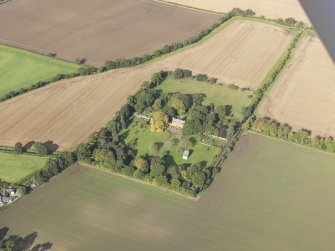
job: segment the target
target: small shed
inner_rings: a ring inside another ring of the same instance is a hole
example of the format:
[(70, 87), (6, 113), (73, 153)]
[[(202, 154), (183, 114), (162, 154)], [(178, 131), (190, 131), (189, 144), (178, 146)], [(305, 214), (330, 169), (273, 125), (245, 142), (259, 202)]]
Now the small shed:
[(173, 118), (170, 124), (171, 127), (178, 128), (180, 129), (184, 127), (185, 121), (181, 119), (179, 119)]
[(188, 160), (190, 155), (190, 152), (187, 150), (185, 150), (183, 154), (183, 158), (184, 160)]

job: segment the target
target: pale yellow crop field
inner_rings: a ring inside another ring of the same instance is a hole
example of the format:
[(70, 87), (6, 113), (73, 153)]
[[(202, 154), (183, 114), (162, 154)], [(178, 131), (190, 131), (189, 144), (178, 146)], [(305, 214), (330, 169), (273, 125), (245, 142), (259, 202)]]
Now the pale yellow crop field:
[(310, 20), (303, 9), (298, 0), (167, 0), (170, 2), (185, 5), (202, 9), (207, 10), (218, 12), (228, 12), (232, 9), (237, 7), (243, 9), (251, 9), (255, 11), (257, 15), (263, 15), (267, 17), (276, 19), (279, 18), (283, 18), (292, 17), (300, 21), (310, 24)]
[(259, 111), (259, 115), (263, 117), (268, 117), (290, 125), (295, 129), (299, 129), (304, 128), (312, 131), (313, 135), (335, 136), (335, 66), (319, 38), (309, 35), (304, 38), (293, 59), (272, 89), (262, 102)]

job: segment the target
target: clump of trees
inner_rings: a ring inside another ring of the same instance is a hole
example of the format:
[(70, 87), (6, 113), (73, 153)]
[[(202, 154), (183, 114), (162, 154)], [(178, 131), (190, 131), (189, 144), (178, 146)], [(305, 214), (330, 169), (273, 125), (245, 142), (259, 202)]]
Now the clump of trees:
[(36, 184), (41, 184), (47, 181), (52, 177), (59, 173), (77, 161), (77, 157), (76, 157), (75, 153), (70, 152), (66, 151), (66, 152), (59, 153), (56, 157), (52, 158), (49, 158), (47, 162), (43, 168), (33, 176), (32, 181)]
[[(231, 106), (223, 106), (203, 105), (204, 94), (194, 94), (164, 93), (156, 89), (168, 76), (186, 77), (192, 77), (192, 72), (185, 70), (179, 69), (173, 72), (166, 72), (162, 71), (154, 74), (149, 82), (145, 82), (140, 90), (134, 95), (128, 98), (128, 102), (103, 129), (91, 135), (88, 142), (83, 144), (79, 145), (76, 151), (76, 155), (79, 161), (99, 166), (121, 174), (136, 178), (147, 182), (183, 193), (194, 196), (207, 187), (213, 178), (215, 171), (214, 167), (209, 166), (205, 163), (177, 165), (169, 161), (169, 154), (167, 151), (162, 159), (158, 156), (162, 146), (162, 142), (156, 142), (151, 145), (153, 156), (148, 155), (143, 156), (139, 156), (133, 144), (125, 144), (122, 136), (123, 132), (133, 121), (135, 112), (153, 114), (150, 124), (150, 130), (154, 132), (161, 132), (165, 130), (173, 117), (187, 116), (186, 122), (183, 131), (184, 135), (203, 134), (212, 134), (219, 135), (223, 129), (230, 137), (239, 129), (240, 124), (235, 121), (231, 112)], [(194, 144), (194, 140), (187, 139), (177, 143), (185, 150)]]
[(47, 156), (49, 152), (47, 148), (43, 143), (39, 142), (35, 142), (33, 145), (33, 148), (37, 155), (42, 157)]
[(297, 131), (293, 131), (291, 127), (286, 124), (282, 124), (273, 120), (266, 118), (260, 118), (256, 120), (253, 125), (253, 129), (257, 132), (270, 136), (286, 140), (295, 143), (300, 144), (322, 150), (334, 153), (335, 151), (335, 141), (333, 137), (323, 137), (319, 136), (313, 137), (311, 136), (311, 132), (305, 129), (302, 129)]
[(280, 18), (279, 18), (275, 20), (277, 23), (288, 26), (300, 28), (304, 28), (306, 26), (303, 22), (299, 21), (298, 21), (295, 19), (291, 17), (287, 18), (284, 19)]
[(162, 132), (166, 130), (168, 126), (169, 121), (169, 117), (163, 112), (161, 111), (157, 111), (159, 112), (155, 112), (151, 120), (150, 125), (150, 130), (153, 132)]
[(24, 150), (23, 147), (23, 146), (21, 142), (17, 142), (14, 147), (14, 153), (17, 154), (22, 154)]

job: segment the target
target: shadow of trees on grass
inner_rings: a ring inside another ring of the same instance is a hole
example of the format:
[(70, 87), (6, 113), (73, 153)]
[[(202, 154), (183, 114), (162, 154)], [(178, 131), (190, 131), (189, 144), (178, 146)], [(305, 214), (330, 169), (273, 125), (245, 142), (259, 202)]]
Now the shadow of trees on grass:
[(33, 246), (33, 245), (37, 238), (38, 234), (37, 232), (33, 232), (29, 234), (24, 237), (22, 237), (18, 235), (8, 235), (9, 229), (8, 227), (3, 227), (1, 228), (0, 229), (0, 251), (43, 251), (47, 250), (51, 248), (53, 244), (51, 242), (41, 243), (37, 244)]

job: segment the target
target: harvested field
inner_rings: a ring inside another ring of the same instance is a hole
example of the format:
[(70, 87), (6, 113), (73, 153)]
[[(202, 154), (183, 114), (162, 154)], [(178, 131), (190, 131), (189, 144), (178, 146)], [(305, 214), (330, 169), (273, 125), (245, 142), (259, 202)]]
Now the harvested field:
[(292, 39), (292, 34), (284, 29), (267, 24), (257, 22), (241, 20), (237, 20), (223, 30), (200, 45), (170, 57), (159, 62), (161, 65), (170, 69), (183, 68), (192, 70), (195, 74), (204, 73), (211, 77), (217, 78), (219, 82), (234, 84), (240, 87), (250, 88), (255, 90), (259, 85), (287, 47)]
[(9, 208), (0, 213), (0, 226), (8, 226), (11, 232), (25, 235), (34, 231), (38, 232), (38, 242), (52, 242), (54, 251), (119, 250), (243, 250), (251, 251), (256, 250), (334, 250), (335, 198), (334, 184), (335, 180), (335, 156), (274, 139), (258, 135), (250, 134), (243, 137), (225, 163), (222, 171), (211, 186), (198, 201), (192, 201), (134, 181), (120, 178), (99, 170), (77, 166), (70, 168), (31, 194), (18, 201)]
[(268, 95), (264, 98), (259, 109), (259, 115), (263, 117), (269, 117), (283, 123), (287, 123), (296, 130), (304, 128), (312, 131), (313, 135), (331, 136), (335, 136), (335, 66), (319, 38), (310, 35), (306, 35), (296, 52), (295, 56), (289, 65), (284, 71)]
[(283, 18), (292, 17), (300, 21), (310, 24), (310, 21), (308, 17), (299, 2), (299, 0), (223, 0), (183, 0), (168, 0), (164, 2), (170, 2), (189, 6), (202, 9), (207, 10), (218, 12), (228, 12), (232, 9), (237, 7), (243, 9), (251, 9), (255, 11), (257, 15), (263, 15), (266, 17), (275, 19), (279, 18)]
[(261, 23), (237, 20), (217, 34), (199, 45), (162, 59), (151, 63), (132, 68), (115, 70), (100, 74), (61, 81), (7, 101), (0, 104), (0, 145), (12, 146), (19, 141), (25, 143), (32, 141), (52, 141), (63, 150), (72, 149), (87, 139), (90, 134), (104, 126), (126, 102), (128, 96), (135, 93), (139, 88), (144, 80), (149, 80), (152, 74), (161, 70), (173, 70), (178, 67), (187, 68), (195, 72), (204, 73), (211, 77), (217, 77), (219, 81), (234, 83), (242, 87), (257, 88), (267, 73), (290, 41), (291, 36), (282, 29)]
[(51, 141), (56, 145), (59, 146), (59, 150), (72, 149), (87, 138), (90, 134), (104, 126), (126, 102), (129, 95), (134, 94), (139, 88), (144, 80), (149, 79), (152, 73), (144, 68), (140, 67), (136, 68), (117, 70), (101, 74), (61, 81), (28, 93), (0, 104), (0, 118), (6, 118), (1, 121), (0, 134), (0, 145), (12, 146), (18, 141), (25, 144), (31, 141), (38, 141), (42, 142)]
[(91, 65), (100, 66), (108, 59), (114, 59), (124, 57), (131, 57), (145, 53), (169, 43), (183, 40), (214, 23), (218, 19), (218, 15), (167, 5), (153, 1), (141, 0), (100, 0), (96, 1), (82, 0), (48, 0), (44, 1), (36, 0), (27, 0), (23, 1), (11, 1), (0, 6), (0, 23), (7, 24), (0, 26), (0, 43), (10, 44), (18, 47), (44, 53), (57, 53), (57, 57), (73, 61), (78, 58), (86, 58)]

